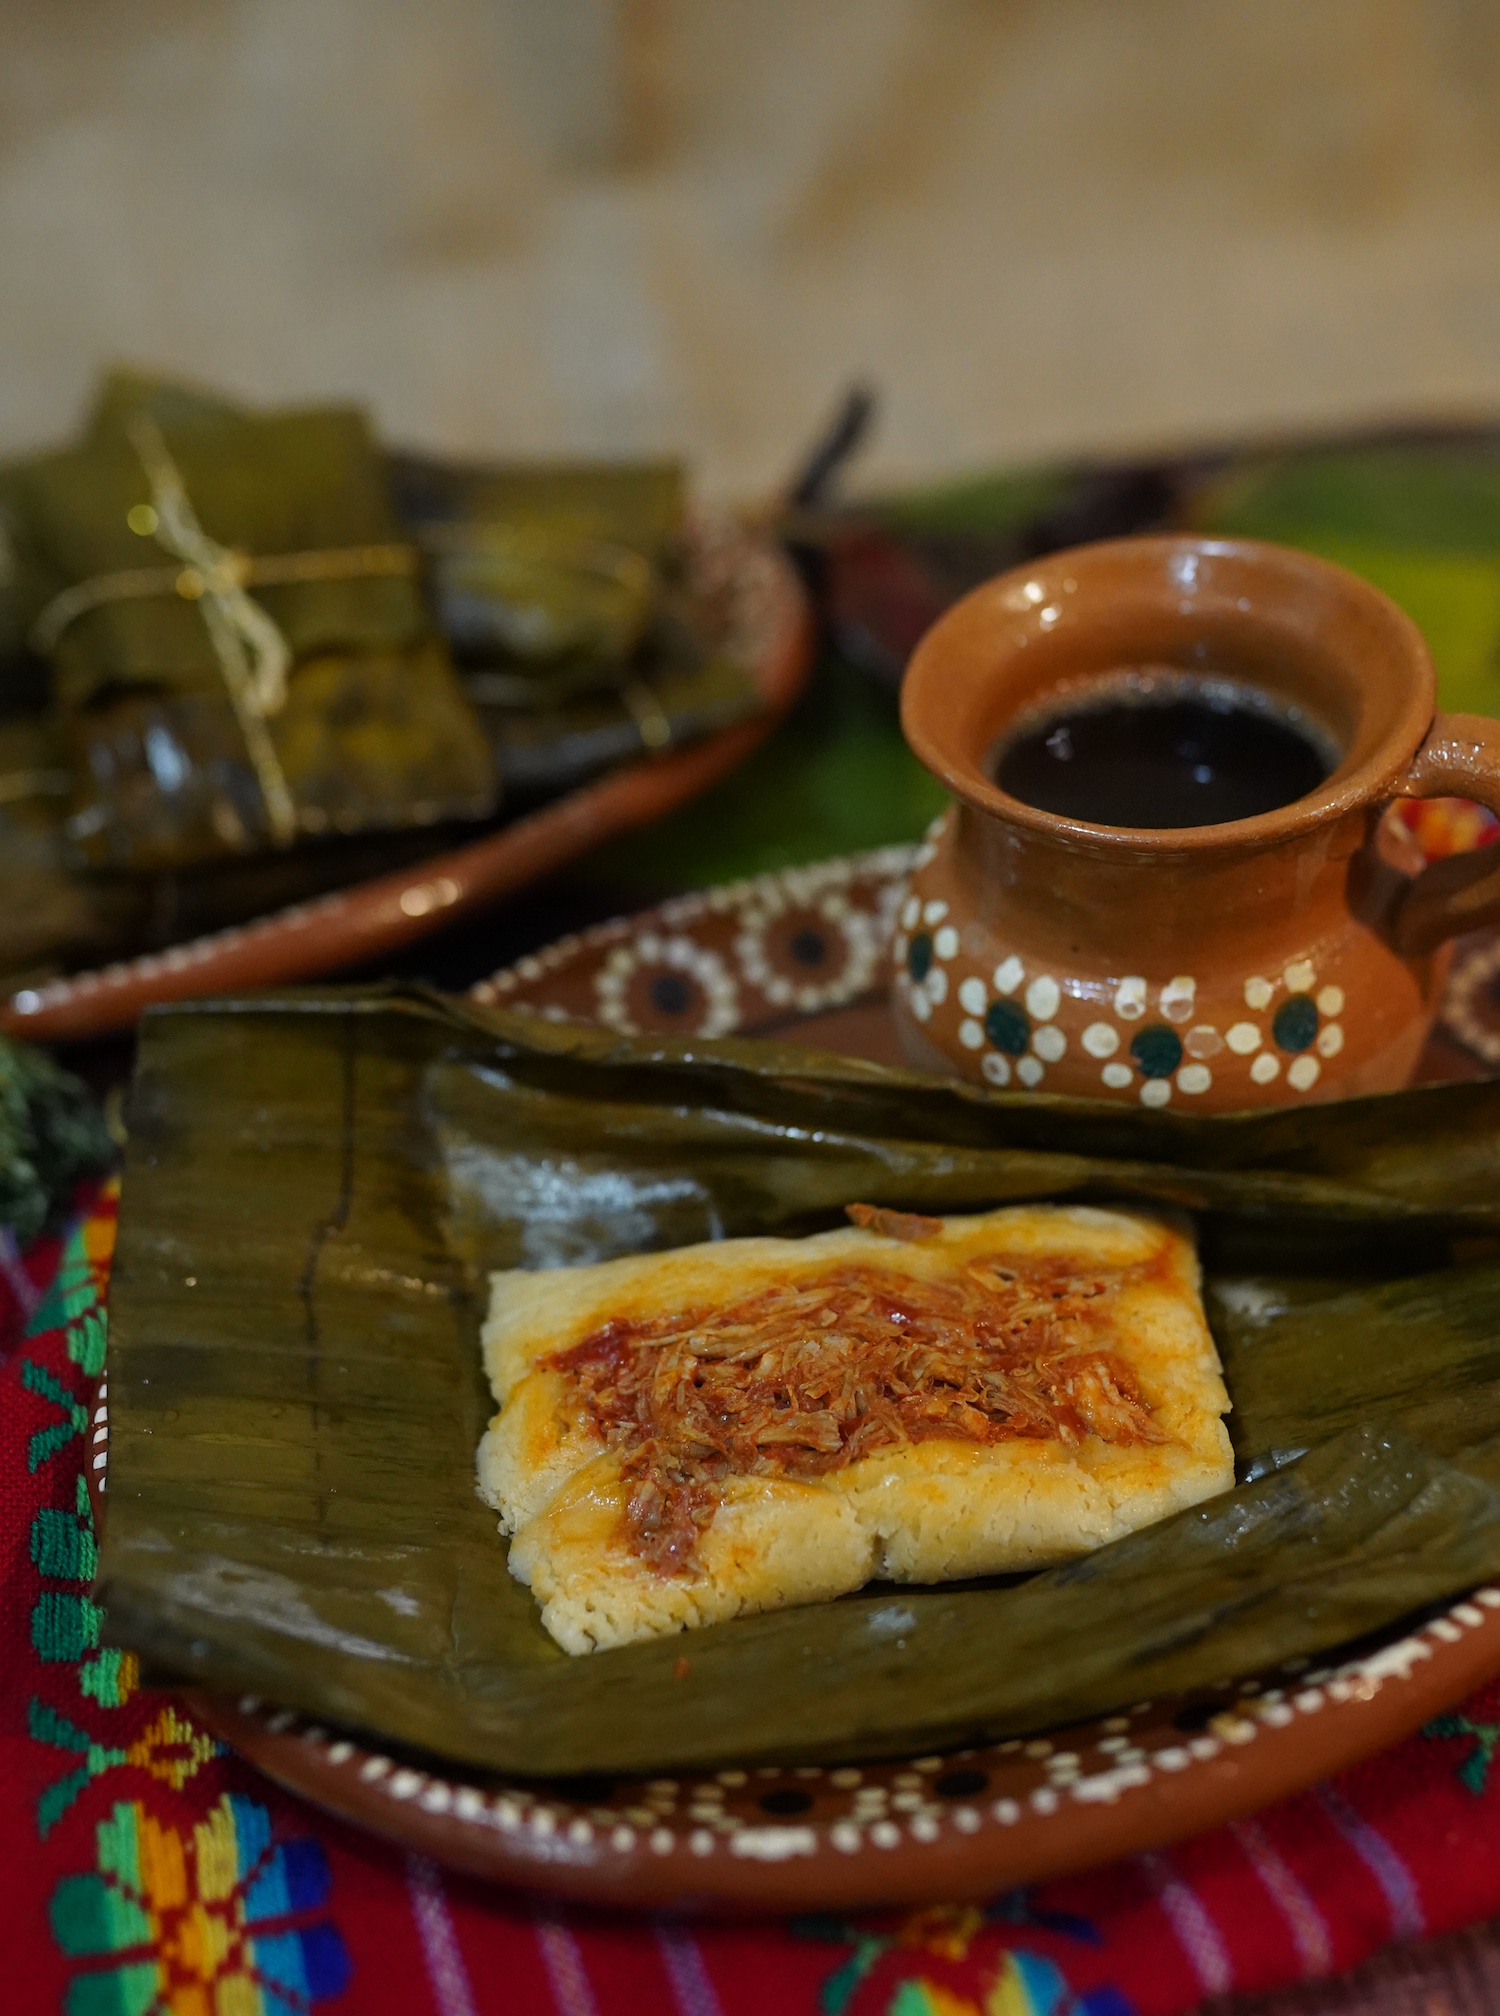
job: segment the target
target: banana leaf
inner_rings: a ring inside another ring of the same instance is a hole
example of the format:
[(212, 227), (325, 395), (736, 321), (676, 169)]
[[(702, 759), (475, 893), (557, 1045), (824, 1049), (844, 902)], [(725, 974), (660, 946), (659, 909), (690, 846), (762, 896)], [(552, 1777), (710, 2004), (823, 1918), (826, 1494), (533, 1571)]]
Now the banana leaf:
[(363, 834), (147, 876), (87, 872), (78, 867), (66, 835), (69, 778), (55, 723), (45, 716), (0, 721), (0, 860), (4, 865), (6, 900), (0, 906), (0, 993), (45, 984), (60, 972), (169, 947), (192, 937), (241, 923), (360, 880), (402, 868), (444, 846), (461, 844), (472, 830), (459, 824)]
[[(1441, 1086), (1347, 1103), (1223, 1118), (1154, 1114), (1060, 1097), (1003, 1094), (754, 1041), (627, 1039), (419, 993), (336, 991), (166, 1008), (147, 1017), (134, 1089), (112, 1307), (109, 1509), (97, 1588), (109, 1636), (164, 1672), (258, 1694), (411, 1746), (490, 1768), (545, 1775), (866, 1756), (1025, 1732), (1328, 1650), (1500, 1571), (1500, 1269), (1473, 1255), (1500, 1238), (1500, 1084)], [(1230, 1492), (1066, 1567), (1003, 1586), (892, 1588), (572, 1660), (548, 1638), (473, 1487), (474, 1448), (491, 1411), (477, 1348), (487, 1269), (576, 1263), (723, 1235), (826, 1227), (850, 1200), (958, 1210), (1038, 1197), (1138, 1200), (1193, 1212), (1209, 1262), (1211, 1304), (1224, 1347), (1242, 1481)]]

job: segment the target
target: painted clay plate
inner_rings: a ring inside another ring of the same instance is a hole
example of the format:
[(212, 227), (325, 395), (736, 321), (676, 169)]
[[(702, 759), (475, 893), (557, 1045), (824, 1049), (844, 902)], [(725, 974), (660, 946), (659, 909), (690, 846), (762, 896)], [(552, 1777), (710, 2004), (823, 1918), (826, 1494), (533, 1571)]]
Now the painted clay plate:
[[(515, 1782), (373, 1747), (369, 1740), (248, 1697), (188, 1696), (199, 1720), (280, 1783), (335, 1812), (453, 1866), (504, 1883), (611, 1906), (753, 1913), (974, 1898), (1169, 1842), (1273, 1802), (1396, 1741), (1500, 1671), (1500, 1589), (1484, 1588), (1343, 1655), (1129, 1710), (1037, 1739), (861, 1767), (730, 1770), (679, 1777)], [(694, 895), (557, 944), (480, 985), (478, 997), (633, 1032), (797, 1034), (799, 1039), (887, 1061), (899, 1057), (883, 994), (882, 963), (915, 849), (895, 848)], [(1440, 1031), (1427, 1058), (1427, 1076), (1477, 1072), (1449, 1032)], [(107, 1461), (108, 1386), (99, 1388), (91, 1484), (102, 1495)], [(1476, 946), (1456, 963), (1458, 986), (1469, 962), (1486, 950)]]
[(703, 521), (695, 528), (688, 564), (698, 593), (721, 613), (722, 645), (752, 673), (765, 706), (760, 715), (690, 745), (619, 768), (473, 842), (414, 865), (162, 951), (24, 990), (0, 1006), (0, 1030), (39, 1041), (68, 1041), (126, 1028), (152, 1003), (304, 982), (379, 959), (552, 873), (609, 838), (656, 820), (714, 785), (753, 750), (801, 692), (813, 656), (813, 621), (797, 576), (778, 546), (727, 521)]

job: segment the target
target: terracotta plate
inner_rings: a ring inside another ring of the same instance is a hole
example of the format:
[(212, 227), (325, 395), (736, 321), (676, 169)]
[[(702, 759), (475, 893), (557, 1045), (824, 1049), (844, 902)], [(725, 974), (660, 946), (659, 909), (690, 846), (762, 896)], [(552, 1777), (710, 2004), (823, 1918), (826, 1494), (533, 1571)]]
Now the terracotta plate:
[[(1404, 1736), (1500, 1670), (1500, 1589), (1484, 1588), (1343, 1655), (1128, 1710), (1038, 1739), (862, 1767), (727, 1770), (678, 1778), (514, 1781), (391, 1751), (254, 1698), (188, 1697), (199, 1720), (280, 1783), (333, 1811), (463, 1870), (511, 1884), (610, 1906), (737, 1912), (826, 1909), (977, 1897), (1178, 1839), (1284, 1797)], [(793, 1032), (808, 1041), (886, 1060), (897, 1055), (881, 986), (881, 960), (914, 848), (895, 848), (685, 898), (554, 946), (481, 985), (476, 994), (560, 1017), (672, 1033)], [(1441, 1045), (1434, 1060), (1451, 1076), (1463, 1053)], [(107, 1430), (107, 1387), (101, 1387), (94, 1431)], [(90, 1482), (103, 1488), (105, 1438)]]
[(797, 698), (811, 664), (813, 623), (797, 576), (778, 546), (724, 520), (697, 527), (688, 562), (699, 589), (723, 610), (724, 646), (754, 673), (765, 707), (761, 715), (678, 750), (617, 769), (476, 841), (402, 869), (172, 948), (19, 992), (0, 1008), (0, 1029), (39, 1041), (67, 1041), (126, 1028), (151, 1003), (309, 981), (386, 955), (555, 871), (605, 840), (659, 818), (709, 788), (746, 757)]

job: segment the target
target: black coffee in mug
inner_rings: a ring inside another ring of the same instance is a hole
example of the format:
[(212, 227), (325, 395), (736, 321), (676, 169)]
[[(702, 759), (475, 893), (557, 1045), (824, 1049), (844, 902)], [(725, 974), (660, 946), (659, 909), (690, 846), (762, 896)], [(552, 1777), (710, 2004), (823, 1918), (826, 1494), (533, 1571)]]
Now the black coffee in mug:
[(1327, 737), (1299, 711), (1245, 681), (1163, 667), (1130, 667), (1082, 685), (1016, 725), (991, 770), (1000, 788), (1028, 805), (1059, 816), (1107, 826), (1163, 829), (1220, 824), (1273, 811), (1307, 795), (1326, 779), (1339, 760)]

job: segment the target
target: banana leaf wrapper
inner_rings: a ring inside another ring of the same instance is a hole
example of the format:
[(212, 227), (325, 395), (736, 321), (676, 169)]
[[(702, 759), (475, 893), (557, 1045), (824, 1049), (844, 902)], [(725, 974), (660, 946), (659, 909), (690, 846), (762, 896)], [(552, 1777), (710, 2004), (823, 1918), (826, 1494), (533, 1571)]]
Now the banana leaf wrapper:
[(4, 901), (0, 903), (0, 985), (8, 991), (52, 976), (59, 968), (116, 958), (134, 945), (145, 927), (151, 899), (145, 886), (108, 887), (78, 872), (67, 838), (66, 821), (71, 783), (60, 735), (50, 717), (23, 717), (0, 721), (0, 855), (4, 876)]
[(534, 799), (575, 787), (616, 764), (700, 739), (759, 713), (763, 703), (747, 671), (724, 654), (694, 652), (685, 662), (659, 661), (618, 690), (581, 695), (563, 705), (523, 709), (488, 704), (482, 676), (467, 682), (490, 739), (503, 791), (517, 798)]
[[(1201, 1120), (1039, 1095), (1017, 1097), (754, 1041), (638, 1041), (421, 994), (348, 991), (187, 1006), (148, 1015), (135, 1087), (111, 1317), (111, 1486), (98, 1589), (110, 1635), (161, 1671), (256, 1694), (468, 1764), (539, 1775), (869, 1756), (1025, 1732), (1326, 1651), (1500, 1571), (1499, 1267), (1453, 1261), (1500, 1240), (1500, 1083), (1431, 1088), (1333, 1106)], [(894, 1587), (574, 1660), (549, 1640), (473, 1487), (474, 1448), (491, 1411), (477, 1344), (489, 1268), (579, 1263), (721, 1235), (827, 1227), (853, 1198), (928, 1211), (975, 1209), (1024, 1198), (1130, 1200), (1194, 1213), (1228, 1370), (1243, 1481), (1232, 1492), (1063, 1568), (1003, 1586)]]
[(557, 461), (501, 463), (464, 462), (398, 452), (389, 458), (392, 491), (399, 517), (419, 535), (443, 527), (495, 524), (526, 527), (626, 548), (639, 554), (661, 575), (672, 572), (686, 513), (686, 480), (682, 464), (668, 459), (634, 462)]
[[(411, 574), (359, 573), (255, 586), (251, 592), (285, 637), (293, 659), (286, 702), (266, 723), (291, 798), (297, 834), (322, 836), (484, 817), (496, 801), (493, 765), (481, 726), (428, 619), (419, 583)], [(89, 866), (151, 871), (264, 849), (274, 838), (263, 789), (249, 756), (201, 608), (171, 592), (106, 600), (75, 617), (52, 652), (55, 697), (67, 730), (75, 787), (70, 836)], [(148, 400), (203, 530), (227, 547), (260, 557), (400, 544), (404, 536), (389, 499), (384, 467), (361, 413), (344, 408), (250, 415), (187, 393)], [(107, 390), (87, 441), (76, 450), (12, 466), (4, 484), (22, 606), (33, 619), (56, 593), (96, 578), (175, 564), (153, 538), (132, 532), (126, 515), (151, 497), (139, 458), (123, 432), (129, 386)]]
[(465, 685), (489, 736), (503, 790), (533, 797), (573, 787), (611, 765), (698, 739), (756, 714), (764, 705), (750, 671), (727, 647), (716, 615), (682, 587), (664, 589), (651, 623), (628, 658), (581, 674), (555, 665), (547, 678), (520, 675), (503, 664), (472, 664), (465, 668)]
[(0, 904), (0, 991), (41, 985), (65, 971), (172, 946), (192, 937), (243, 922), (360, 880), (408, 866), (443, 845), (459, 845), (470, 829), (460, 825), (358, 835), (153, 875), (97, 873), (79, 869), (66, 833), (70, 780), (58, 726), (49, 715), (0, 720), (0, 860), (4, 865), (6, 900)]
[(445, 634), (462, 664), (486, 669), (491, 702), (531, 709), (553, 705), (618, 682), (632, 666), (678, 566), (685, 513), (684, 474), (677, 463), (458, 465), (406, 457), (393, 461), (392, 480), (401, 513), (427, 556), (434, 602)]
[(404, 456), (391, 461), (398, 508), (427, 556), (437, 616), (490, 737), (502, 786), (527, 798), (575, 786), (612, 764), (699, 738), (755, 714), (762, 705), (752, 677), (726, 644), (723, 615), (694, 576), (685, 538), (686, 502), (683, 470), (675, 462), (573, 464), (456, 465)]
[(425, 537), (434, 595), (446, 636), (462, 662), (494, 665), (491, 684), (504, 687), (514, 704), (530, 708), (615, 682), (638, 650), (659, 598), (661, 585), (653, 566), (639, 552), (541, 523), (490, 521), (481, 524), (433, 529)]

